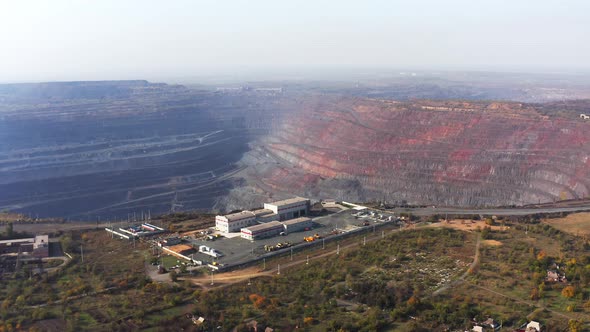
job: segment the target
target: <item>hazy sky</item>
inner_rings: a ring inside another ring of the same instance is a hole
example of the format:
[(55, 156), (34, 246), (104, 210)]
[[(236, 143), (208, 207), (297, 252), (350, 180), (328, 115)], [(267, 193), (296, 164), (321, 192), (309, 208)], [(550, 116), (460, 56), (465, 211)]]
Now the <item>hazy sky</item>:
[(443, 69), (447, 68), (533, 70), (590, 68), (590, 0), (412, 0), (396, 1), (296, 0), (248, 1), (215, 0), (193, 1), (155, 0), (48, 0), (38, 1), (16, 0), (0, 0), (0, 81), (20, 81), (191, 77), (223, 71), (257, 70), (296, 67), (373, 67), (427, 69)]

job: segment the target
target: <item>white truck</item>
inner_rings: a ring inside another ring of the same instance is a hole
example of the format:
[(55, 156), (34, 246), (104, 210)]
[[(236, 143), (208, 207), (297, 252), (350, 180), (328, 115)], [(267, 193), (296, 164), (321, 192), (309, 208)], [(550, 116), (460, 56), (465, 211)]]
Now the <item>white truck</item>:
[(222, 253), (213, 248), (208, 247), (204, 245), (200, 245), (202, 246), (199, 246), (199, 252), (200, 252), (213, 257), (216, 258), (222, 257), (223, 255)]

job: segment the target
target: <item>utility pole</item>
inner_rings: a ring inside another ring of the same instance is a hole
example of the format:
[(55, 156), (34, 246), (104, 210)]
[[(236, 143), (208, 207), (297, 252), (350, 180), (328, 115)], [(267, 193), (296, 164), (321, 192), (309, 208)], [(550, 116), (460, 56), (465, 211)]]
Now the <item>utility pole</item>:
[(325, 249), (325, 240), (326, 239), (322, 238), (322, 249)]
[(213, 270), (211, 270), (211, 285), (213, 286), (214, 285), (213, 276)]
[(267, 259), (263, 258), (263, 270), (266, 270), (266, 260)]
[(364, 236), (363, 241), (363, 246), (366, 246), (366, 236)]
[(293, 261), (293, 248), (291, 248), (291, 255), (290, 260)]
[(309, 265), (309, 255), (307, 255), (306, 261), (306, 265)]
[(280, 275), (280, 264), (278, 264), (277, 269), (277, 275)]
[(336, 254), (339, 255), (340, 251), (340, 245), (338, 243), (337, 247), (337, 251)]
[(384, 230), (383, 232), (382, 230), (382, 240), (384, 238), (385, 234)]
[(83, 248), (82, 244), (80, 248), (81, 252), (81, 260), (82, 264), (84, 261)]

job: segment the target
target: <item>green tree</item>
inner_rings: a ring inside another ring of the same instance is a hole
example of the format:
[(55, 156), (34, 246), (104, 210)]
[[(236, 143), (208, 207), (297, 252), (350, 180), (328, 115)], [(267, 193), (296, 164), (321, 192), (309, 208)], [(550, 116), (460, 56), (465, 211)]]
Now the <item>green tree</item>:
[(15, 305), (17, 308), (21, 308), (26, 304), (26, 300), (24, 294), (23, 296), (22, 294), (18, 296), (15, 301)]
[(5, 233), (7, 238), (10, 239), (14, 236), (14, 233), (13, 222), (9, 222), (6, 229)]

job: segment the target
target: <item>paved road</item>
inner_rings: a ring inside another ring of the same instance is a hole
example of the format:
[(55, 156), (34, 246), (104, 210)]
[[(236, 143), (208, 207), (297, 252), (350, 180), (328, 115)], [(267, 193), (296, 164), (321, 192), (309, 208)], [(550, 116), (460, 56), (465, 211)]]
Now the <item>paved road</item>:
[(418, 216), (425, 216), (437, 214), (470, 215), (474, 214), (507, 216), (511, 215), (516, 216), (521, 216), (542, 213), (556, 213), (567, 212), (590, 211), (590, 205), (586, 206), (570, 207), (538, 208), (502, 208), (480, 209), (458, 208), (443, 208), (445, 207), (437, 208), (430, 207), (424, 208), (398, 208), (390, 210), (399, 213), (403, 212), (407, 213), (411, 213)]

